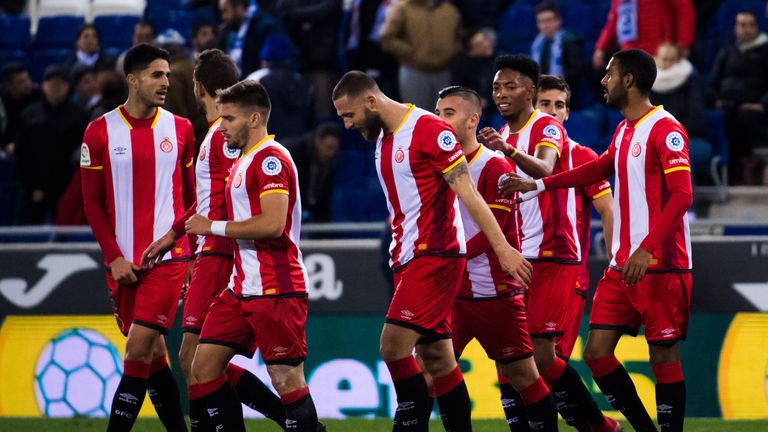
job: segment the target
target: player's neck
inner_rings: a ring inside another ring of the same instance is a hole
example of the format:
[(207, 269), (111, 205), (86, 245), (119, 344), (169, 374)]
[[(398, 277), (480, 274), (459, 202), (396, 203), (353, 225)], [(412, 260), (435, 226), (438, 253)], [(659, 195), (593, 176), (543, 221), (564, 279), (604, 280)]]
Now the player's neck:
[(480, 146), (480, 145), (475, 136), (475, 133), (461, 142), (462, 150), (465, 155), (471, 154), (477, 150)]
[(645, 98), (634, 100), (630, 99), (629, 103), (625, 107), (620, 110), (622, 114), (627, 120), (629, 122), (635, 121), (639, 119), (643, 116), (648, 113), (652, 106), (653, 106), (650, 101), (646, 96)]
[(386, 135), (394, 132), (403, 122), (411, 108), (406, 105), (390, 99), (383, 101), (384, 109), (380, 110), (381, 119), (384, 126), (384, 134)]
[(206, 96), (203, 100), (204, 108), (205, 106), (206, 119), (209, 124), (213, 122), (219, 118), (219, 114), (216, 105), (216, 100)]
[(252, 149), (259, 145), (264, 139), (264, 138), (268, 136), (267, 131), (265, 127), (260, 127), (260, 128), (253, 130), (246, 145), (241, 149), (241, 155), (245, 155), (249, 153)]
[(526, 106), (515, 118), (507, 120), (507, 125), (509, 130), (511, 134), (517, 133), (524, 127), (530, 118), (534, 111), (534, 107), (532, 106)]
[(139, 101), (135, 98), (133, 98), (129, 97), (123, 106), (125, 110), (132, 118), (141, 119), (145, 119), (153, 117), (156, 113), (157, 107), (147, 105)]

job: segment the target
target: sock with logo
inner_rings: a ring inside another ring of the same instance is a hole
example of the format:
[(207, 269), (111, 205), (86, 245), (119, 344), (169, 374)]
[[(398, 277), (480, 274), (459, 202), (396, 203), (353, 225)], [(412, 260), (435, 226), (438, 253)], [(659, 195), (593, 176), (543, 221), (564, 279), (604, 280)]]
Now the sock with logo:
[(543, 374), (542, 378), (550, 387), (556, 403), (557, 410), (568, 424), (579, 432), (591, 432), (593, 426), (599, 426), (605, 421), (602, 413), (578, 374), (573, 368), (560, 358), (557, 358)]
[(210, 432), (214, 431), (214, 427), (209, 417), (208, 416), (206, 404), (202, 394), (198, 394), (199, 388), (192, 385), (188, 387), (189, 412), (190, 424), (190, 428), (191, 432)]
[(471, 419), (471, 404), (465, 382), (459, 366), (457, 365), (454, 370), (444, 376), (434, 378), (434, 387), (442, 422), (446, 432), (463, 432), (472, 430)]
[(107, 428), (107, 432), (126, 432), (130, 431), (137, 417), (145, 397), (147, 386), (147, 379), (149, 375), (150, 368), (150, 364), (138, 361), (124, 360), (124, 366), (123, 375), (113, 397), (110, 414), (109, 422)]
[(279, 397), (274, 393), (257, 377), (252, 373), (234, 364), (230, 363), (227, 368), (226, 373), (227, 378), (234, 387), (238, 394), (240, 401), (247, 406), (259, 412), (268, 418), (274, 421), (282, 427), (285, 428), (285, 409)]
[(635, 386), (627, 372), (615, 356), (611, 355), (594, 359), (584, 359), (592, 372), (594, 380), (612, 406), (623, 414), (637, 432), (656, 431), (656, 427), (644, 407), (637, 393)]
[(315, 432), (320, 426), (318, 422), (317, 412), (308, 387), (303, 388), (280, 396), (282, 404), (285, 408), (285, 430), (291, 432)]
[(243, 416), (242, 407), (235, 390), (224, 375), (211, 381), (190, 386), (193, 393), (200, 395), (205, 402), (208, 416), (214, 428), (217, 432), (221, 431), (228, 432), (245, 432), (245, 428)]
[(529, 432), (527, 413), (525, 406), (520, 395), (503, 375), (497, 370), (500, 391), (501, 393), (501, 402), (508, 426), (511, 432)]
[(187, 432), (186, 424), (181, 407), (179, 390), (176, 381), (164, 355), (152, 360), (147, 385), (147, 391), (154, 406), (160, 420), (168, 432)]
[(391, 376), (397, 397), (398, 404), (393, 422), (393, 432), (428, 432), (427, 401), (427, 386), (420, 367), (413, 356), (409, 356), (386, 364)]
[(684, 423), (686, 395), (686, 386), (680, 361), (669, 363), (651, 364), (652, 370), (656, 379), (657, 420), (662, 432), (682, 432)]
[(427, 392), (428, 395), (427, 400), (427, 415), (430, 419), (433, 412), (435, 397), (435, 390), (434, 385), (428, 385)]
[(529, 429), (522, 429), (540, 432), (556, 432), (558, 429), (558, 418), (554, 400), (549, 389), (543, 379), (540, 377), (532, 384), (519, 393), (521, 399), (525, 405), (525, 409), (527, 412), (528, 421), (527, 425)]

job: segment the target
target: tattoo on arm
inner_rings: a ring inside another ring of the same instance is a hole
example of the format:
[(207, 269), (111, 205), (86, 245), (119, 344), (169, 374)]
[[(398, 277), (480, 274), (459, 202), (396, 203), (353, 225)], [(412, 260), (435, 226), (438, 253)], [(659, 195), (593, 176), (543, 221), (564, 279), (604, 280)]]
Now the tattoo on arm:
[(443, 176), (445, 180), (449, 185), (453, 185), (457, 179), (464, 175), (468, 174), (468, 165), (466, 161), (462, 161), (456, 166), (452, 169), (444, 174)]

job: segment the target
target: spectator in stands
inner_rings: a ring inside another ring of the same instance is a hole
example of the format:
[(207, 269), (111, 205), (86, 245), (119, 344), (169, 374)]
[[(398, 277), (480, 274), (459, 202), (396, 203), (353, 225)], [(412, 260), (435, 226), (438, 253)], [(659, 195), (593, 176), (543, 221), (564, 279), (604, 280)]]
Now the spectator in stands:
[(265, 40), (270, 34), (282, 31), (277, 20), (259, 7), (257, 3), (249, 0), (219, 0), (219, 10), (221, 15), (222, 23), (219, 33), (219, 48), (228, 53), (237, 64), (241, 72), (241, 76), (245, 77), (259, 68), (260, 62), (259, 54)]
[(381, 31), (381, 44), (383, 49), (396, 57), (400, 64), (398, 80), (401, 98), (429, 111), (434, 109), (439, 90), (451, 84), (451, 63), (461, 50), (461, 17), (457, 8), (450, 1), (440, 0), (402, 0), (394, 5), (388, 12)]
[(116, 108), (127, 99), (128, 91), (127, 83), (125, 77), (122, 72), (118, 72), (111, 69), (99, 71), (97, 77), (101, 91), (101, 98), (97, 105), (92, 110), (90, 120), (93, 120), (106, 113)]
[(581, 43), (578, 37), (562, 28), (562, 19), (557, 3), (546, 1), (537, 5), (535, 9), (535, 16), (537, 28), (539, 33), (534, 40), (531, 47), (531, 56), (540, 66), (542, 75), (553, 75), (565, 79), (571, 89), (578, 91), (578, 82), (581, 78), (584, 68), (584, 56)]
[(22, 63), (7, 63), (2, 69), (3, 86), (2, 99), (2, 103), (5, 109), (6, 121), (5, 131), (0, 136), (0, 146), (7, 154), (12, 155), (14, 151), (14, 141), (16, 137), (21, 112), (29, 105), (41, 99), (42, 95), (41, 91), (33, 82), (30, 77), (28, 69)]
[(100, 45), (98, 32), (95, 26), (89, 23), (85, 23), (80, 28), (77, 34), (74, 50), (68, 59), (64, 62), (63, 67), (66, 71), (71, 71), (76, 65), (82, 65), (92, 67), (98, 70), (104, 69), (110, 67), (114, 67), (115, 59), (102, 52)]
[(592, 61), (594, 68), (602, 71), (608, 59), (607, 54), (615, 49), (617, 45), (622, 50), (638, 48), (652, 54), (656, 53), (659, 45), (664, 42), (671, 42), (683, 48), (686, 57), (693, 42), (696, 17), (696, 13), (691, 0), (612, 0), (607, 20), (596, 43)]
[(657, 66), (657, 75), (650, 96), (651, 102), (655, 105), (662, 105), (682, 123), (688, 133), (689, 141), (689, 154), (693, 168), (694, 180), (701, 180), (709, 170), (709, 162), (713, 154), (712, 145), (707, 139), (707, 121), (705, 107), (704, 87), (697, 72), (689, 60), (684, 57), (682, 48), (674, 44), (665, 43), (659, 46), (655, 59)]
[(305, 78), (295, 70), (297, 61), (294, 47), (289, 37), (283, 33), (276, 33), (271, 35), (266, 39), (260, 54), (262, 68), (249, 75), (247, 79), (252, 79), (260, 82), (268, 92), (272, 106), (268, 123), (268, 130), (276, 135), (278, 140), (283, 144), (290, 138), (299, 136), (311, 130), (314, 123), (314, 97), (312, 88)]
[(319, 124), (314, 131), (305, 135), (300, 139), (286, 144), (294, 160), (297, 167), (304, 219), (313, 222), (331, 222), (331, 200), (334, 175), (336, 168), (336, 159), (340, 144), (340, 132), (338, 124), (331, 122)]
[(726, 131), (730, 142), (731, 160), (730, 178), (736, 183), (757, 184), (761, 181), (762, 162), (752, 153), (755, 147), (768, 145), (768, 81), (768, 36), (758, 28), (757, 17), (751, 12), (741, 12), (736, 15), (734, 32), (736, 38), (735, 43), (722, 49), (718, 55), (712, 74), (712, 87), (716, 100), (716, 108), (723, 110), (726, 116)]
[[(142, 43), (152, 43), (156, 36), (156, 32), (154, 26), (148, 21), (140, 20), (135, 24), (132, 39), (132, 45), (136, 45)], [(123, 53), (120, 54), (116, 61), (115, 68), (119, 73), (124, 74), (123, 65), (125, 56), (127, 52), (127, 48)]]
[(201, 142), (208, 130), (208, 124), (205, 116), (200, 110), (194, 94), (193, 77), (194, 66), (187, 51), (185, 38), (177, 31), (173, 29), (167, 29), (156, 37), (152, 44), (167, 50), (170, 54), (170, 70), (168, 91), (164, 108), (177, 115), (188, 119), (192, 122), (197, 142)]
[(101, 99), (101, 91), (98, 80), (98, 74), (96, 69), (90, 66), (82, 65), (76, 65), (70, 73), (72, 89), (73, 89), (72, 99), (74, 103), (84, 111), (90, 115), (93, 109)]
[(87, 114), (69, 99), (70, 81), (66, 69), (57, 65), (51, 65), (45, 70), (42, 88), (44, 98), (28, 106), (21, 114), (16, 145), (17, 170), (23, 187), (22, 203), (18, 219), (19, 224), (42, 224), (50, 221), (59, 197), (69, 183), (73, 171), (79, 159), (74, 156), (79, 150), (88, 120)]
[(481, 121), (490, 119), (492, 114), (495, 110), (492, 97), (492, 87), (495, 70), (495, 50), (496, 32), (491, 28), (481, 28), (470, 35), (466, 43), (465, 51), (455, 60), (452, 75), (452, 83), (473, 89), (480, 95), (481, 103), (483, 110)]
[(217, 47), (216, 30), (212, 24), (204, 22), (195, 22), (193, 25), (191, 35), (191, 43), (193, 51), (192, 60), (194, 62), (199, 54), (205, 50), (215, 48)]
[(459, 10), (461, 15), (463, 24), (465, 28), (495, 28), (498, 23), (498, 18), (515, 0), (485, 0), (481, 1), (473, 0), (454, 0), (453, 2)]
[(276, 12), (288, 34), (297, 46), (301, 62), (300, 69), (303, 75), (307, 77), (312, 85), (316, 96), (314, 109), (317, 117), (327, 117), (331, 112), (331, 91), (339, 72), (337, 59), (339, 27), (341, 20), (342, 0), (278, 0), (276, 6)]

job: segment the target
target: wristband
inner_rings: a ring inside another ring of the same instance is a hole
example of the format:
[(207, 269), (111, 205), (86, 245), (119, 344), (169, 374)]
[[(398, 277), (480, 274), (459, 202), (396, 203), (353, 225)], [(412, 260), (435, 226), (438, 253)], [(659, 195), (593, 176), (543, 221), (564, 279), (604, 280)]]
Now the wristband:
[(518, 154), (518, 152), (517, 148), (514, 148), (513, 146), (513, 150), (512, 153), (507, 157), (512, 158)]
[(211, 225), (211, 232), (212, 234), (217, 236), (226, 237), (226, 226), (228, 222), (226, 221), (213, 221)]
[(537, 192), (541, 192), (545, 191), (545, 185), (543, 179), (537, 179), (536, 181), (535, 179), (536, 190)]

